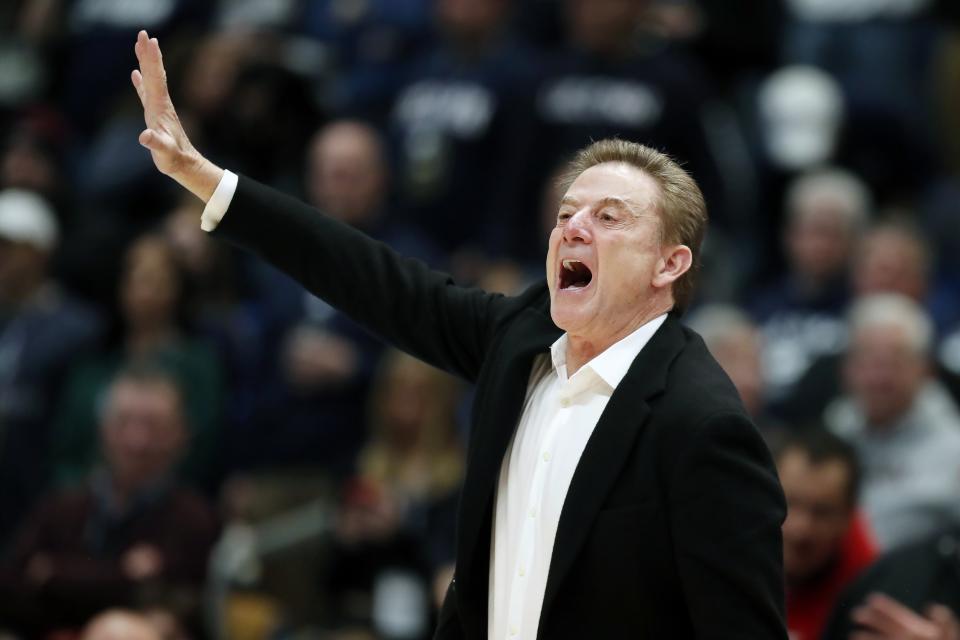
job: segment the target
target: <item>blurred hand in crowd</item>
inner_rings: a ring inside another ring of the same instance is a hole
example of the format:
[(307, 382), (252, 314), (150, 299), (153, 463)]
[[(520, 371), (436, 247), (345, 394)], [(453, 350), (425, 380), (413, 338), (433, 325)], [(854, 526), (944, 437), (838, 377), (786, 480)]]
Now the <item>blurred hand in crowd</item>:
[(868, 597), (864, 604), (852, 611), (852, 617), (863, 629), (851, 634), (851, 640), (960, 640), (960, 623), (950, 609), (942, 605), (931, 605), (925, 615), (918, 614), (892, 598), (876, 592)]
[(390, 492), (380, 484), (364, 479), (357, 479), (348, 486), (337, 521), (336, 528), (337, 535), (341, 542), (348, 544), (359, 544), (386, 540), (396, 531), (401, 519), (400, 507)]
[(141, 543), (128, 550), (123, 556), (121, 562), (122, 569), (128, 578), (135, 581), (146, 580), (158, 576), (164, 567), (164, 559), (160, 550), (154, 545)]
[(359, 356), (356, 346), (348, 340), (328, 332), (305, 326), (298, 328), (291, 332), (285, 345), (284, 362), (287, 379), (294, 388), (306, 391), (337, 387), (347, 383), (357, 373)]

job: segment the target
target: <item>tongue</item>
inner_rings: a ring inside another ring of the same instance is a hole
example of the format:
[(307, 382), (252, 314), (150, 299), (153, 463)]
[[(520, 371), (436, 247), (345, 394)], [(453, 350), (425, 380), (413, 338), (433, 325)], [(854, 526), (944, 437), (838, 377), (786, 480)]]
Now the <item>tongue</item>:
[(564, 269), (564, 276), (561, 284), (563, 289), (573, 287), (579, 288), (587, 286), (590, 282), (592, 278), (592, 273), (586, 266), (581, 263), (574, 263), (572, 270)]

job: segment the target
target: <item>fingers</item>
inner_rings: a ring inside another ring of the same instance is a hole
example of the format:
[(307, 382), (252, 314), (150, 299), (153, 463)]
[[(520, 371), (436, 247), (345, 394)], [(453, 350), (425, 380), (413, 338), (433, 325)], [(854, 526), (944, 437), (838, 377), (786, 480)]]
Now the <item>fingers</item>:
[(134, 87), (140, 100), (141, 104), (145, 109), (146, 106), (146, 100), (144, 92), (142, 75), (139, 70), (133, 70), (131, 73), (131, 80)]
[(957, 619), (951, 610), (951, 609), (941, 604), (932, 604), (927, 610), (927, 616), (931, 619), (940, 624), (957, 624)]
[(135, 52), (139, 64), (140, 84), (138, 91), (146, 109), (158, 111), (171, 105), (167, 88), (165, 71), (162, 60), (162, 55), (157, 38), (149, 38), (146, 31), (142, 30), (138, 33)]
[(855, 621), (869, 630), (893, 638), (936, 638), (935, 630), (930, 622), (895, 600), (882, 594), (871, 594), (863, 605), (854, 610), (852, 617)]
[(957, 618), (949, 608), (943, 605), (935, 604), (929, 607), (927, 611), (927, 617), (936, 624), (941, 633), (942, 640), (960, 640), (960, 623)]
[(152, 38), (147, 41), (145, 60), (149, 74), (146, 79), (148, 87), (155, 92), (156, 96), (165, 95), (167, 91), (166, 82), (166, 75), (162, 60), (162, 57), (157, 38)]

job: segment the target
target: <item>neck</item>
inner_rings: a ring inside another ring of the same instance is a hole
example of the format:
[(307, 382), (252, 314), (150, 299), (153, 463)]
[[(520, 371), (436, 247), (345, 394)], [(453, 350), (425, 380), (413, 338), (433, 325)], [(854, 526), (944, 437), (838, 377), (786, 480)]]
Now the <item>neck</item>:
[(608, 334), (599, 339), (587, 336), (568, 334), (566, 353), (566, 364), (568, 377), (576, 373), (581, 367), (613, 345), (629, 335), (650, 321), (668, 311), (672, 305), (672, 301), (667, 307), (658, 306), (640, 315), (632, 322), (626, 324), (619, 330)]

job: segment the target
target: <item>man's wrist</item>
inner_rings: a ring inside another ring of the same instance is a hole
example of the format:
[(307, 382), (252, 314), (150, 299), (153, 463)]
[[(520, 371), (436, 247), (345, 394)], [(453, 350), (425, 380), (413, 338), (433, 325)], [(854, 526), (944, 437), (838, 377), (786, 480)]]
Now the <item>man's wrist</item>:
[(185, 169), (171, 176), (181, 185), (195, 195), (205, 203), (209, 202), (225, 171), (194, 151), (194, 158), (186, 163)]

